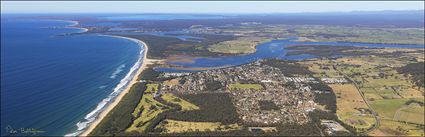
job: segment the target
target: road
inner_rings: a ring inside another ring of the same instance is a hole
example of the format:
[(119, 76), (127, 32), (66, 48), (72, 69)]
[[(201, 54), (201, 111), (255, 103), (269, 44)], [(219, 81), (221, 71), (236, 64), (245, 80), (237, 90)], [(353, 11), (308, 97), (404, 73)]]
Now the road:
[(346, 75), (346, 74), (339, 70), (337, 68), (334, 64), (333, 66), (334, 70), (335, 70), (341, 74), (346, 78), (352, 82), (361, 96), (363, 100), (367, 105), (368, 107), (375, 119), (375, 123), (373, 127), (368, 129), (366, 132), (363, 133), (368, 133), (375, 130), (379, 128), (381, 120), (381, 119), (376, 112), (371, 106), (364, 95), (361, 91), (357, 83), (350, 77)]

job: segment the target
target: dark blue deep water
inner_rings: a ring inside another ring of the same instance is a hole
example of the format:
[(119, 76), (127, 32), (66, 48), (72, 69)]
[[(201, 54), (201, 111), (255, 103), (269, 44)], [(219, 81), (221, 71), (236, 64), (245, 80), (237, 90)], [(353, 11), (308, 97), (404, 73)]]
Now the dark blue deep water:
[(117, 85), (127, 74), (132, 66), (137, 62), (141, 48), (135, 42), (125, 39), (117, 38), (106, 36), (89, 35), (67, 36), (56, 36), (65, 33), (78, 32), (83, 30), (72, 28), (63, 28), (70, 22), (59, 21), (11, 19), (4, 19), (2, 16), (1, 27), (1, 135), (11, 135), (12, 130), (6, 130), (7, 128), (17, 130), (17, 135), (33, 135), (31, 134), (20, 134), (20, 128), (31, 129), (38, 131), (43, 131), (35, 135), (53, 135), (62, 136), (68, 133), (76, 132), (77, 128), (76, 124), (83, 119), (90, 112), (105, 98), (110, 94)]

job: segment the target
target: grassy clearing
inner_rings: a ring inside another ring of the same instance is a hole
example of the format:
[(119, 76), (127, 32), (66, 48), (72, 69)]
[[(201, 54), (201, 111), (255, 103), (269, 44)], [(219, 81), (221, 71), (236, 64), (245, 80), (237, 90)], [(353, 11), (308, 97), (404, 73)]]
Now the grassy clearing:
[(151, 121), (157, 117), (160, 114), (167, 110), (171, 110), (171, 106), (164, 104), (165, 102), (180, 105), (183, 111), (197, 110), (201, 108), (187, 101), (177, 97), (170, 93), (165, 94), (161, 95), (162, 100), (164, 101), (159, 101), (154, 98), (154, 94), (158, 91), (158, 84), (146, 84), (147, 87), (144, 93), (142, 98), (137, 106), (134, 110), (132, 114), (135, 119), (131, 125), (130, 126), (126, 131), (129, 132), (135, 131), (140, 132), (145, 132), (147, 128), (151, 123)]
[[(131, 125), (126, 131), (129, 132), (135, 131), (140, 132), (144, 132), (149, 125), (152, 120), (165, 111), (170, 109), (170, 106), (164, 104), (158, 101), (154, 98), (154, 94), (158, 91), (158, 84), (147, 84), (147, 89), (146, 89), (142, 98), (132, 114), (134, 118), (136, 118)], [(189, 102), (179, 98), (170, 93), (162, 94), (161, 98), (165, 101), (169, 103), (180, 105), (183, 111), (196, 110), (200, 109), (199, 107)]]
[(236, 124), (227, 125), (223, 125), (219, 122), (191, 122), (181, 121), (171, 120), (167, 119), (160, 123), (158, 127), (160, 127), (164, 129), (163, 133), (176, 133), (189, 132), (193, 132), (216, 131), (222, 131), (237, 130), (241, 128), (242, 127)]
[[(307, 67), (308, 67), (309, 70), (315, 73), (314, 75), (317, 77), (341, 77), (336, 70), (332, 69), (332, 67), (331, 62), (327, 60), (323, 60), (317, 59), (318, 60), (314, 60), (306, 62), (301, 62), (299, 63)], [(325, 69), (326, 68), (328, 69)]]
[(130, 132), (133, 131), (144, 132), (146, 128), (149, 124), (152, 119), (153, 119), (159, 114), (166, 110), (167, 110), (167, 106), (159, 102), (154, 99), (153, 94), (154, 93), (156, 92), (158, 88), (158, 84), (147, 84), (147, 89), (146, 89), (144, 94), (138, 105), (132, 114), (136, 118), (131, 125), (126, 131)]
[(180, 78), (177, 78), (169, 80), (163, 82), (164, 85), (173, 86), (180, 84), (179, 83)]
[(395, 115), (394, 116), (394, 120), (403, 121), (419, 124), (421, 124), (423, 125), (425, 121), (424, 118), (424, 106), (419, 106), (421, 105), (413, 103), (411, 104), (403, 107), (396, 111)]
[(354, 108), (367, 108), (367, 106), (365, 102), (363, 100), (361, 96), (357, 90), (354, 85), (350, 84), (346, 84), (342, 85), (338, 84), (329, 84), (329, 85), (333, 90), (335, 93), (337, 97), (337, 114), (339, 111), (342, 115), (342, 113), (352, 112), (356, 112), (358, 111)]
[(253, 53), (256, 51), (255, 46), (259, 44), (267, 41), (271, 41), (272, 40), (268, 38), (258, 37), (242, 37), (235, 40), (220, 42), (220, 43), (209, 46), (208, 50), (212, 52), (225, 53), (242, 54)]
[(359, 112), (356, 112), (352, 113), (346, 113), (342, 115), (338, 115), (340, 119), (342, 119), (343, 122), (356, 128), (357, 129), (361, 130), (365, 130), (371, 127), (372, 127), (375, 122), (375, 118), (370, 114), (360, 114)]
[[(156, 91), (157, 91), (158, 85), (159, 84), (147, 84), (146, 87), (147, 87), (145, 91), (144, 90), (144, 94), (147, 94), (152, 93)], [(134, 110), (132, 114), (134, 117), (138, 117), (138, 115), (140, 112), (140, 110), (143, 106), (143, 96), (142, 99)]]
[(235, 84), (229, 84), (228, 87), (230, 90), (237, 89), (252, 89), (259, 90), (264, 88), (259, 84), (243, 84), (237, 83)]
[(422, 126), (411, 124), (400, 122), (395, 121), (391, 120), (382, 119), (381, 122), (380, 127), (376, 130), (370, 133), (369, 135), (374, 136), (417, 136), (424, 136), (424, 128), (423, 124)]
[(354, 85), (350, 84), (346, 84), (342, 85), (338, 84), (330, 84), (329, 86), (332, 88), (335, 93), (337, 97), (337, 114), (339, 118), (347, 124), (359, 129), (366, 129), (370, 127), (375, 123), (375, 119), (368, 114), (363, 114), (357, 109), (360, 108), (368, 108), (366, 104), (357, 90)]
[(409, 100), (410, 99), (385, 99), (383, 100), (376, 100), (371, 103), (371, 105), (378, 114), (382, 117), (386, 118), (391, 119), (393, 118), (396, 111), (402, 107), (405, 103), (405, 102)]
[(187, 101), (177, 97), (170, 93), (166, 93), (168, 94), (163, 94), (161, 97), (161, 98), (170, 103), (177, 104), (181, 106), (182, 107), (182, 111), (186, 111), (195, 110), (201, 109), (199, 107)]

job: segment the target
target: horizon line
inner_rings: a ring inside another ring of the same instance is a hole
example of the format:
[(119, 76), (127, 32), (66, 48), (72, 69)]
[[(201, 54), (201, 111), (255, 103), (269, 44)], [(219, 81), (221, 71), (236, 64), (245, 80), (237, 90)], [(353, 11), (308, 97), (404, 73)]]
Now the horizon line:
[(196, 12), (198, 13), (190, 12), (58, 12), (54, 13), (42, 12), (3, 12), (2, 10), (1, 14), (25, 14), (29, 15), (34, 14), (307, 14), (328, 13), (348, 13), (369, 12), (406, 12), (411, 11), (409, 12), (420, 11), (425, 11), (425, 9), (414, 9), (410, 10), (362, 10), (342, 11), (315, 11), (295, 12), (251, 12), (253, 13), (245, 12)]

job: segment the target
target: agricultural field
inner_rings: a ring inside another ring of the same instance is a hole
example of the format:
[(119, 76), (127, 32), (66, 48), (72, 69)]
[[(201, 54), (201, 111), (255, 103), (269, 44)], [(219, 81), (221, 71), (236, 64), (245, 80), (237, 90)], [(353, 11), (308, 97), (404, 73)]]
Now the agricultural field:
[(252, 89), (259, 90), (264, 88), (259, 84), (243, 84), (237, 83), (235, 84), (229, 84), (228, 87), (230, 90), (235, 89)]
[(338, 69), (344, 73), (349, 75), (357, 83), (358, 83), (361, 90), (365, 95), (368, 100), (372, 101), (378, 99), (389, 99), (412, 98), (418, 98), (422, 97), (422, 91), (412, 87), (414, 87), (408, 77), (398, 73), (395, 69), (402, 66), (408, 62), (408, 61), (399, 60), (395, 59), (390, 61), (386, 58), (379, 57), (373, 56), (367, 57), (355, 57), (351, 60), (359, 60), (367, 63), (360, 65), (355, 64), (348, 61), (341, 60), (337, 60), (339, 64)]
[[(309, 68), (309, 70), (315, 72), (314, 76), (319, 77), (338, 77), (345, 76), (351, 78), (359, 87), (359, 91), (351, 84), (340, 85), (338, 84), (331, 84), (329, 85), (333, 90), (337, 97), (337, 114), (340, 120), (349, 125), (353, 126), (358, 130), (370, 128), (376, 121), (371, 113), (367, 111), (368, 107), (360, 95), (363, 94), (368, 103), (371, 105), (371, 109), (375, 111), (380, 118), (380, 125), (378, 129), (370, 131), (370, 135), (423, 135), (424, 123), (424, 89), (416, 87), (408, 76), (399, 73), (396, 69), (413, 62), (407, 56), (420, 58), (420, 56), (409, 53), (404, 53), (398, 57), (363, 56), (338, 58), (333, 60), (327, 59), (316, 59), (307, 61), (300, 63)], [(395, 50), (390, 49), (386, 50), (377, 50), (374, 52), (386, 52), (391, 53)], [(423, 103), (409, 103), (412, 99)]]
[(306, 41), (340, 41), (355, 42), (378, 43), (385, 43), (408, 44), (424, 44), (424, 28), (378, 28), (356, 27), (334, 26), (308, 25), (301, 25), (296, 27), (295, 27), (294, 31)]
[(313, 76), (318, 77), (341, 77), (341, 76), (336, 70), (332, 69), (332, 62), (329, 60), (309, 60), (311, 61), (301, 62), (300, 63), (307, 67), (310, 71), (314, 72)]
[(424, 136), (424, 125), (421, 125), (411, 124), (403, 122), (399, 122), (391, 120), (382, 119), (381, 122), (380, 127), (376, 130), (371, 132), (369, 135), (374, 136)]
[(368, 107), (363, 100), (361, 96), (357, 90), (354, 85), (350, 84), (330, 84), (329, 86), (332, 88), (337, 97), (337, 115), (341, 120), (354, 127), (360, 129), (367, 129), (371, 127), (375, 122), (375, 120), (371, 114), (369, 113), (371, 112), (363, 111), (368, 109)]
[(382, 118), (392, 119), (397, 111), (402, 107), (403, 107), (408, 100), (409, 99), (384, 99), (380, 100), (377, 100), (373, 101), (371, 105), (378, 113)]
[[(424, 124), (424, 106), (412, 104), (408, 105), (406, 104), (410, 99), (424, 100), (423, 93), (425, 91), (415, 88), (413, 84), (408, 77), (398, 73), (395, 68), (401, 67), (410, 61), (398, 59), (391, 59), (379, 57), (358, 57), (357, 60), (368, 62), (369, 63), (359, 63), (357, 64), (346, 61), (344, 63), (349, 65), (343, 69), (339, 69), (344, 73), (352, 77), (359, 85), (361, 91), (371, 105), (372, 109), (381, 117), (381, 124), (378, 130), (382, 130), (385, 134), (383, 135), (410, 135), (409, 131), (414, 129), (402, 129), (401, 126), (389, 126), (389, 124), (399, 124), (401, 122), (405, 122), (422, 125)], [(383, 121), (382, 119), (388, 120), (399, 121), (399, 122), (393, 122)], [(399, 128), (394, 128), (395, 127), (401, 127)], [(414, 135), (419, 135), (415, 133)]]
[(392, 119), (399, 121), (405, 121), (411, 123), (419, 124), (424, 125), (424, 111), (423, 106), (420, 105), (415, 103), (411, 103), (413, 104), (406, 105), (398, 109), (394, 115), (394, 118)]

